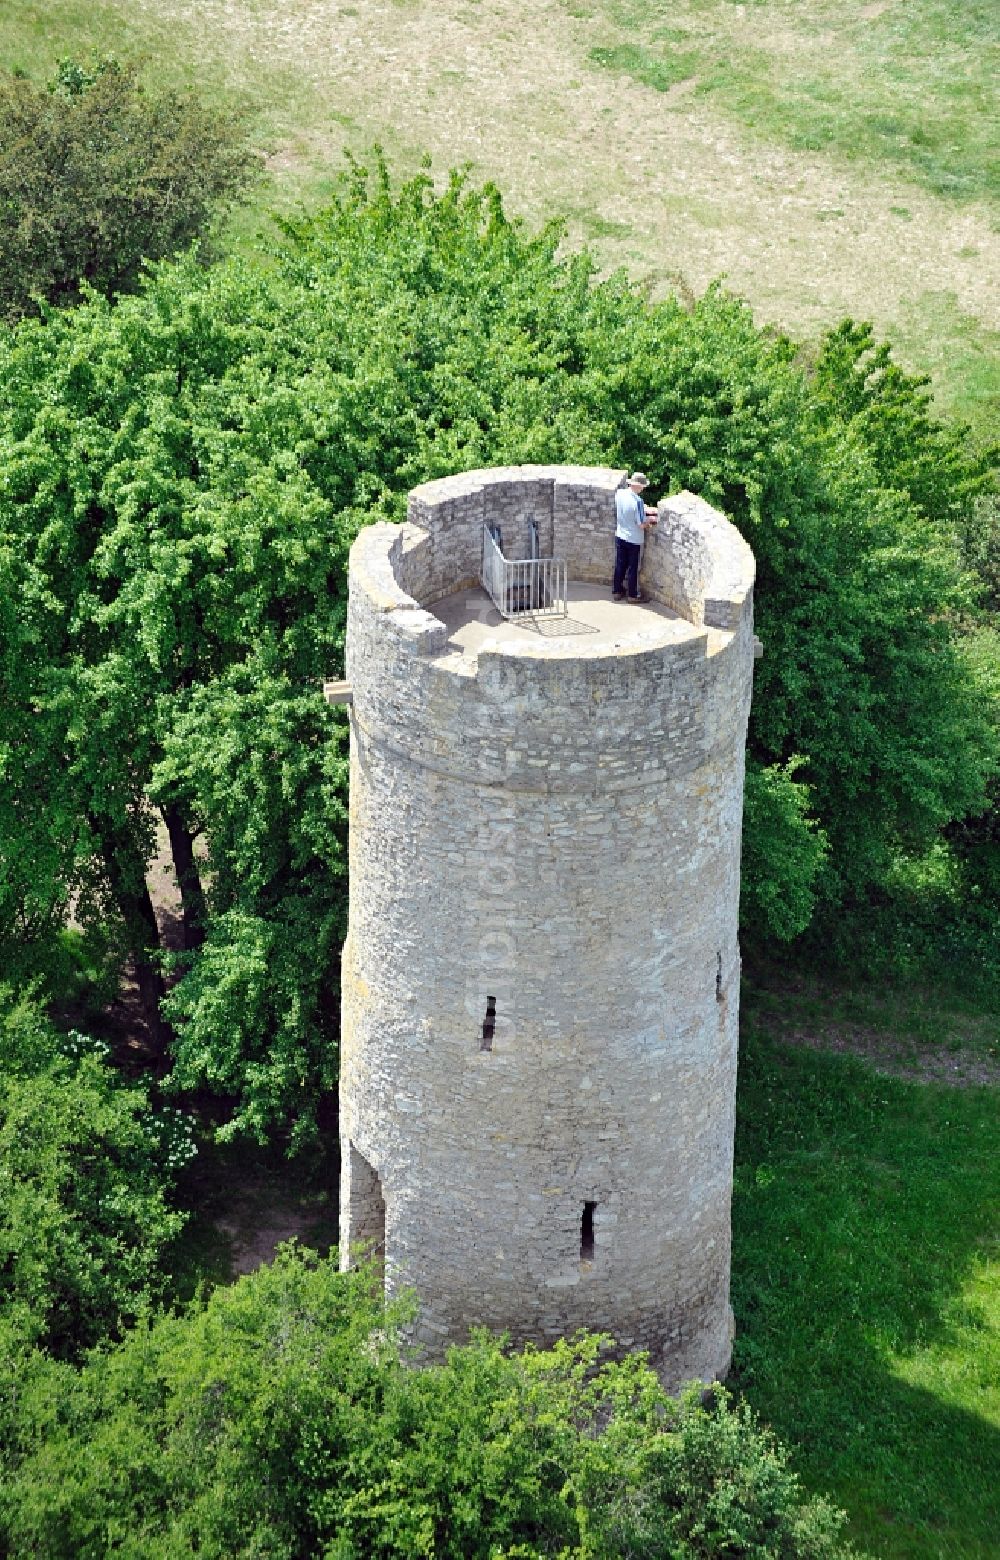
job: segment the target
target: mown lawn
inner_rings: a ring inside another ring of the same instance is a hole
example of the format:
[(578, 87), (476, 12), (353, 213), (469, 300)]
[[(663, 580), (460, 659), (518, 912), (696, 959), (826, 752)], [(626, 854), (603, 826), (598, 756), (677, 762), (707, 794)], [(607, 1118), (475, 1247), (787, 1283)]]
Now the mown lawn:
[(1000, 14), (990, 0), (879, 0), (860, 6), (844, 6), (840, 0), (757, 0), (747, 5), (708, 0), (565, 0), (573, 14), (604, 17), (609, 41), (592, 49), (594, 62), (664, 91), (682, 81), (756, 136), (779, 140), (798, 151), (828, 150), (851, 160), (892, 167), (935, 194), (958, 199), (1000, 198), (1000, 166), (996, 158), (996, 80), (1000, 62)]
[(572, 241), (588, 240), (602, 268), (623, 265), (652, 290), (697, 293), (721, 274), (759, 315), (809, 343), (845, 314), (873, 319), (910, 366), (933, 373), (938, 402), (989, 433), (1000, 405), (1000, 333), (990, 272), (998, 225), (995, 155), (997, 11), (984, 0), (877, 0), (855, 9), (831, 0), (676, 0), (551, 0), (541, 5), (518, 0), (350, 0), (15, 0), (5, 8), (0, 63), (45, 78), (60, 55), (92, 49), (147, 55), (151, 81), (188, 82), (245, 111), (270, 170), (256, 206), (231, 224), (228, 238), (243, 243), (260, 231), (271, 208), (314, 204), (329, 194), (347, 148), (359, 152), (382, 141), (397, 172), (410, 173), (427, 150), (439, 174), (460, 163), (499, 184), (511, 208), (536, 225), (552, 215), (566, 215)]
[(737, 1330), (733, 1377), (739, 1389), (795, 1452), (795, 1464), (811, 1487), (826, 1491), (850, 1512), (854, 1540), (874, 1555), (894, 1557), (993, 1557), (1000, 1531), (1000, 1089), (964, 1088), (884, 1077), (853, 1057), (826, 1055), (769, 1037), (750, 1004), (741, 1057), (734, 1206), (733, 1296)]

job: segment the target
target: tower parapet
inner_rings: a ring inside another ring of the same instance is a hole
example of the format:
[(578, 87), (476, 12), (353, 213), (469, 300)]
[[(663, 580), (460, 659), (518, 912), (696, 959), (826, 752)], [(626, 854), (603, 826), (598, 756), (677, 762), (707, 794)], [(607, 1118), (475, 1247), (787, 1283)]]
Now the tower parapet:
[[(664, 500), (645, 548), (642, 582), (652, 601), (643, 606), (609, 601), (618, 470), (529, 466), (463, 474), (414, 489), (405, 526), (374, 525), (351, 548), (347, 672), (352, 687), (350, 916), (342, 973), (342, 1260), (364, 1239), (384, 1253), (388, 1293), (412, 1285), (421, 1300), (415, 1336), (431, 1351), (479, 1323), (544, 1343), (582, 1326), (611, 1333), (622, 1347), (647, 1348), (668, 1384), (725, 1373), (730, 1355), (729, 1252), (739, 963), (737, 927), (743, 758), (753, 667), (752, 553), (726, 519), (690, 493)], [(484, 524), (500, 525), (508, 555), (526, 554), (529, 521), (536, 522), (543, 552), (566, 558), (571, 582), (568, 618), (536, 624), (502, 621), (478, 586)]]

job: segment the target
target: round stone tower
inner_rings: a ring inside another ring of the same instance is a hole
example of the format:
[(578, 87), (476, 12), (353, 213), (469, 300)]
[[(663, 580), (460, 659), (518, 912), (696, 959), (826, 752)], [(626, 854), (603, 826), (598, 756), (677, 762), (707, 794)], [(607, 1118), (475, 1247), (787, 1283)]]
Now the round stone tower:
[[(387, 1292), (413, 1287), (421, 1305), (413, 1336), (432, 1354), (477, 1323), (543, 1343), (582, 1327), (611, 1333), (621, 1348), (647, 1348), (667, 1385), (725, 1374), (731, 1354), (730, 1219), (739, 971), (737, 935), (744, 752), (753, 667), (752, 552), (725, 518), (690, 493), (664, 500), (646, 543), (641, 579), (648, 605), (611, 601), (615, 493), (625, 473), (592, 468), (520, 467), (467, 473), (416, 488), (405, 525), (365, 529), (351, 549), (347, 668), (352, 693), (349, 933), (343, 955), (341, 1248), (345, 1265), (364, 1241), (384, 1255)], [(498, 527), (508, 559), (539, 553), (568, 562), (567, 614), (503, 619), (479, 584), (488, 527)]]

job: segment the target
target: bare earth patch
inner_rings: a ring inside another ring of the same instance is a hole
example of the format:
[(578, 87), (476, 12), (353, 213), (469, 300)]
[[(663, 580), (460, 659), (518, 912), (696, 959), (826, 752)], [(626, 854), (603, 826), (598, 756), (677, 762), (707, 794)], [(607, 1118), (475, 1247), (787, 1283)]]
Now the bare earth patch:
[(743, 1016), (751, 1027), (759, 1027), (779, 1043), (822, 1052), (856, 1056), (881, 1074), (908, 1080), (959, 1087), (1000, 1086), (1000, 1021), (995, 1014), (964, 1005), (960, 996), (871, 982), (844, 986), (821, 977), (775, 969), (757, 971), (744, 991)]
[(214, 1224), (229, 1244), (229, 1266), (233, 1279), (250, 1273), (273, 1261), (280, 1244), (294, 1239), (307, 1246), (324, 1248), (330, 1240), (322, 1240), (329, 1216), (301, 1209), (292, 1202), (278, 1198), (262, 1204), (258, 1198), (243, 1199), (235, 1198), (229, 1213), (215, 1218)]

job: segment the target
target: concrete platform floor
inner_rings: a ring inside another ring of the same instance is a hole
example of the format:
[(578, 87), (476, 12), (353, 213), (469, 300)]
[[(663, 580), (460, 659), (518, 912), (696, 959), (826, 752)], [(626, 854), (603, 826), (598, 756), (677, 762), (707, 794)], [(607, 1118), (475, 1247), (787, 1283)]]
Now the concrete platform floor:
[(479, 587), (463, 590), (428, 604), (426, 609), (446, 625), (452, 648), (474, 655), (486, 641), (558, 642), (581, 656), (594, 649), (613, 648), (626, 638), (633, 644), (638, 633), (650, 648), (688, 638), (692, 632), (691, 624), (660, 602), (637, 604), (612, 601), (610, 587), (572, 580), (568, 584), (568, 611), (566, 617), (524, 616), (510, 622), (501, 617), (486, 592)]

